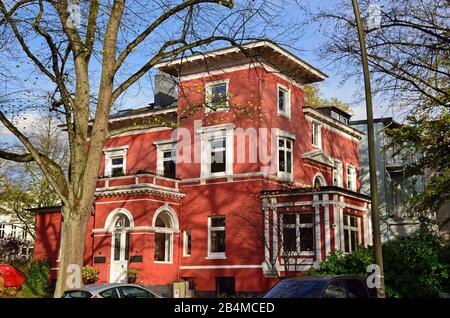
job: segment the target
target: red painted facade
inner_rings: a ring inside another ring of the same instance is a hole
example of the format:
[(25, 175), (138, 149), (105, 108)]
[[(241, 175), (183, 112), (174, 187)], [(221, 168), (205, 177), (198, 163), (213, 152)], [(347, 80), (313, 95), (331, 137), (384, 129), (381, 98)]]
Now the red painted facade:
[[(113, 122), (128, 121), (164, 113), (172, 113), (180, 118), (180, 127), (190, 133), (190, 139), (178, 144), (177, 156), (192, 147), (191, 162), (176, 162), (176, 179), (158, 176), (158, 148), (161, 142), (176, 138), (181, 141), (180, 131), (167, 128), (140, 130), (115, 136), (107, 140), (104, 146), (105, 154), (99, 175), (107, 175), (108, 152), (124, 151), (124, 176), (99, 178), (95, 209), (90, 220), (85, 242), (85, 262), (100, 269), (101, 281), (106, 282), (124, 278), (118, 274), (121, 268), (137, 268), (140, 272), (137, 281), (149, 285), (164, 285), (179, 279), (191, 280), (196, 291), (216, 291), (221, 289), (222, 277), (232, 278), (235, 292), (264, 292), (274, 284), (279, 276), (298, 274), (337, 249), (347, 250), (352, 244), (350, 230), (344, 230), (346, 215), (357, 217), (351, 220), (358, 238), (354, 244), (370, 245), (369, 200), (359, 193), (358, 162), (359, 132), (317, 110), (304, 107), (303, 83), (314, 82), (325, 78), (320, 72), (300, 62), (281, 49), (270, 47), (263, 43), (259, 48), (263, 50), (271, 49), (272, 66), (248, 64), (238, 52), (217, 51), (214, 56), (198, 60), (207, 62), (211, 58), (218, 64), (216, 71), (206, 72), (200, 61), (181, 61), (174, 66), (163, 64), (159, 66), (160, 70), (179, 77), (177, 107), (150, 110), (139, 115), (116, 117)], [(268, 134), (267, 144), (257, 143), (257, 149), (264, 147), (271, 153), (271, 137), (288, 136), (292, 142), (292, 176), (288, 179), (278, 175), (278, 162), (274, 171), (263, 170), (270, 165), (261, 161), (249, 162), (249, 150), (256, 144), (249, 138), (245, 139), (245, 162), (237, 162), (241, 153), (235, 133), (238, 128), (253, 129), (260, 134), (263, 129), (275, 129), (275, 135)], [(223, 127), (217, 131), (231, 130), (232, 166), (223, 176), (203, 174), (202, 151), (208, 127)], [(36, 216), (35, 258), (49, 257), (55, 275), (58, 268), (58, 256), (61, 227), (60, 212), (42, 209)], [(209, 83), (226, 80), (229, 110), (205, 113), (206, 88)], [(280, 84), (290, 94), (290, 117), (278, 114), (278, 88)], [(286, 256), (281, 238), (285, 232), (301, 234), (294, 242), (300, 242), (295, 255)], [(212, 229), (217, 216), (225, 216), (225, 224), (216, 227), (225, 232), (225, 243), (220, 243), (221, 252), (211, 252), (216, 238)], [(302, 71), (293, 79), (272, 70), (287, 61)], [(342, 184), (333, 185), (333, 158), (342, 161)], [(347, 163), (355, 168), (356, 192), (347, 189)], [(312, 143), (312, 121), (320, 125), (321, 147), (315, 147)], [(292, 213), (292, 220), (308, 219), (305, 232), (295, 221), (289, 230), (283, 213)], [(190, 255), (186, 255), (186, 233), (190, 232)], [(314, 178), (318, 175), (323, 179), (320, 187), (314, 187)], [(117, 221), (123, 216), (127, 221), (122, 224)], [(156, 260), (156, 254), (165, 259), (161, 261)]]

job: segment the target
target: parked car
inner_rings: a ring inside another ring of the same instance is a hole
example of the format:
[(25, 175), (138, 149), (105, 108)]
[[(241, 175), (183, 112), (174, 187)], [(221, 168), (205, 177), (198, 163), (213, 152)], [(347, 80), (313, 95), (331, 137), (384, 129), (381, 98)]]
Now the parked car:
[(132, 284), (105, 283), (107, 284), (90, 284), (78, 289), (72, 289), (68, 290), (63, 293), (62, 298), (162, 298), (149, 290), (139, 285)]
[(282, 280), (265, 294), (263, 298), (376, 298), (376, 288), (369, 289), (367, 286), (365, 277), (351, 276), (307, 276)]

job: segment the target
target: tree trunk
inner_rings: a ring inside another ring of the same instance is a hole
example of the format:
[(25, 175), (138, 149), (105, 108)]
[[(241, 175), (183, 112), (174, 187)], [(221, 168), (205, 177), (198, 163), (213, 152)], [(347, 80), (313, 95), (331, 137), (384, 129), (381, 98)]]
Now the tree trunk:
[(87, 209), (82, 209), (82, 211), (70, 211), (70, 207), (63, 207), (62, 215), (64, 216), (62, 231), (60, 257), (59, 267), (57, 281), (54, 296), (56, 298), (60, 297), (64, 291), (68, 289), (81, 287), (82, 283), (81, 274), (84, 261), (85, 233), (86, 234), (87, 225), (91, 211)]

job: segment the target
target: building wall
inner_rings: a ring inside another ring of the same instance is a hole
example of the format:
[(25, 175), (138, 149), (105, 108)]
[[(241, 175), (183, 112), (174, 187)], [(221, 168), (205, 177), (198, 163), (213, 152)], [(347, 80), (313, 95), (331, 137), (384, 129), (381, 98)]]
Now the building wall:
[[(111, 254), (111, 231), (105, 228), (108, 216), (117, 209), (124, 209), (132, 215), (135, 229), (130, 229), (130, 256), (143, 256), (143, 261), (139, 263), (129, 263), (129, 267), (139, 268), (141, 272), (137, 280), (150, 285), (166, 284), (180, 278), (192, 278), (200, 291), (214, 291), (216, 277), (235, 276), (237, 292), (264, 292), (275, 282), (274, 278), (263, 274), (265, 258), (265, 216), (260, 194), (262, 190), (274, 189), (283, 190), (290, 187), (272, 173), (263, 173), (261, 169), (264, 165), (259, 159), (256, 163), (234, 163), (232, 175), (210, 178), (200, 178), (201, 163), (195, 160), (193, 152), (191, 159), (193, 163), (177, 163), (177, 177), (181, 179), (179, 189), (183, 197), (163, 196), (154, 192), (126, 194), (113, 193), (97, 196), (95, 214), (90, 220), (85, 243), (85, 262), (101, 269), (101, 281), (109, 281)], [(304, 92), (300, 87), (258, 67), (219, 75), (181, 81), (179, 89), (178, 112), (182, 120), (180, 126), (190, 132), (189, 146), (196, 144), (194, 151), (200, 152), (200, 143), (196, 142), (197, 134), (194, 120), (200, 120), (203, 127), (231, 123), (235, 124), (235, 129), (261, 128), (280, 129), (295, 135), (294, 150), (294, 183), (309, 186), (313, 185), (314, 176), (318, 173), (323, 174), (327, 185), (332, 185), (332, 168), (303, 159), (302, 154), (315, 150), (311, 143), (311, 124), (306, 118), (303, 111)], [(156, 152), (155, 141), (170, 139), (172, 131), (168, 129), (155, 132), (127, 134), (106, 140), (105, 148), (127, 146), (126, 168), (128, 172), (143, 169), (156, 170)], [(327, 198), (310, 195), (307, 204), (316, 212), (315, 227), (317, 234), (316, 250), (310, 261), (322, 261), (335, 246), (338, 230), (333, 227), (337, 211), (344, 213), (344, 203), (362, 207), (361, 201), (336, 196), (330, 204), (322, 205), (318, 202)], [(173, 256), (171, 264), (158, 264), (154, 262), (154, 229), (150, 229), (155, 211), (165, 205), (175, 209), (180, 226), (173, 234)], [(48, 256), (57, 269), (57, 254), (59, 249), (60, 215), (55, 213), (37, 214), (38, 235), (36, 257)], [(353, 164), (359, 174), (358, 153), (358, 143), (324, 127), (321, 129), (323, 150), (328, 155), (341, 159), (344, 164), (344, 186), (346, 183), (346, 163)], [(203, 108), (195, 110), (205, 102), (204, 91), (206, 82), (229, 79), (230, 102), (233, 106), (231, 110), (205, 115)], [(226, 259), (208, 259), (208, 216), (226, 216)], [(291, 119), (277, 115), (277, 84), (281, 84), (291, 89)], [(99, 179), (98, 188), (104, 190), (107, 186), (126, 187), (127, 178)], [(182, 233), (190, 229), (192, 236), (192, 255), (188, 257), (182, 256), (183, 244)], [(233, 138), (234, 160), (238, 159), (237, 138)], [(187, 110), (194, 110), (187, 118), (183, 117)], [(347, 213), (365, 214), (351, 209)], [(252, 141), (246, 140), (247, 152)], [(104, 257), (104, 262), (93, 262)], [(362, 231), (362, 242), (366, 242)], [(268, 144), (272, 141), (269, 135)]]

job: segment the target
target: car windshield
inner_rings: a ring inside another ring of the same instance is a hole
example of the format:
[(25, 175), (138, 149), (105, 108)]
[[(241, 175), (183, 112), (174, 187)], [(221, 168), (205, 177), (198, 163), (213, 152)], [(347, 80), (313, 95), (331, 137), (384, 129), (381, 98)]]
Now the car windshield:
[(279, 283), (270, 290), (263, 298), (317, 298), (321, 296), (321, 293), (326, 283), (325, 281), (319, 280), (286, 280)]

